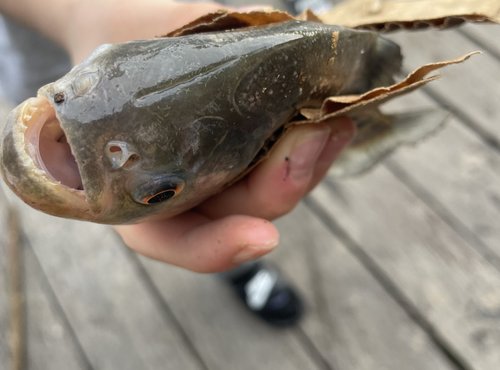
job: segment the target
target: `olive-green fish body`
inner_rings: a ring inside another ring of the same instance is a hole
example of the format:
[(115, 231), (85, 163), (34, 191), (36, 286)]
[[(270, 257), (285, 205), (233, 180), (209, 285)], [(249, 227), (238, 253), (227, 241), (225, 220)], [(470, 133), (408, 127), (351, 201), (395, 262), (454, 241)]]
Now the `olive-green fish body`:
[(38, 96), (20, 105), (9, 117), (2, 139), (1, 168), (8, 185), (29, 204), (51, 214), (105, 223), (127, 223), (154, 217), (169, 217), (191, 208), (222, 189), (248, 168), (270, 137), (297, 115), (300, 108), (320, 106), (324, 97), (364, 92), (376, 86), (390, 84), (401, 63), (399, 47), (374, 33), (309, 22), (291, 21), (285, 23), (226, 32), (219, 32), (106, 45), (99, 48), (87, 59), (59, 80), (40, 89)]

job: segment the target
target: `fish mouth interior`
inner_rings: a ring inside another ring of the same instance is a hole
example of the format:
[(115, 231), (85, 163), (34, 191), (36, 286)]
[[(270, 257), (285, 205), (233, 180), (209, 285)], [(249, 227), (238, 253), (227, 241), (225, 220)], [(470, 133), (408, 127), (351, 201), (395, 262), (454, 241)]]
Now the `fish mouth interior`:
[(26, 128), (24, 135), (26, 148), (28, 153), (39, 169), (43, 170), (51, 179), (69, 188), (76, 190), (83, 190), (82, 179), (74, 156), (73, 155), (65, 133), (56, 115), (55, 110), (47, 99), (43, 97), (39, 97), (28, 100), (22, 112), (22, 122)]

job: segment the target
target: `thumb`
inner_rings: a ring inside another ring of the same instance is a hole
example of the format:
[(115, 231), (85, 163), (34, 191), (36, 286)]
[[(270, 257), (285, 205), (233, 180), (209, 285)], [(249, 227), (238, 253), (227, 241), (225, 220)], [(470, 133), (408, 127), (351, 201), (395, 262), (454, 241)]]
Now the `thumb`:
[(115, 229), (123, 239), (124, 243), (137, 252), (151, 258), (197, 272), (215, 272), (227, 270), (240, 264), (257, 258), (272, 251), (279, 244), (279, 233), (273, 224), (269, 221), (248, 216), (233, 215), (212, 221), (205, 217), (194, 212), (188, 212), (168, 220), (129, 225), (115, 226)]
[(292, 210), (302, 197), (314, 187), (323, 177), (334, 160), (351, 141), (356, 131), (352, 120), (344, 117), (335, 119), (326, 123), (292, 127), (276, 145), (268, 158), (256, 168), (245, 178), (223, 192), (209, 199), (200, 208), (207, 215), (213, 218), (220, 217), (230, 214), (245, 214), (268, 219), (273, 219), (281, 216)]

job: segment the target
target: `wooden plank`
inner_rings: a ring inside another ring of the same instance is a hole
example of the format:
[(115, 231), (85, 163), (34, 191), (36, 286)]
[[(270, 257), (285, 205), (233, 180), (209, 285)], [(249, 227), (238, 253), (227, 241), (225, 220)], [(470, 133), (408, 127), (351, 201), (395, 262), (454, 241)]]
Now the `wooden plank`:
[[(20, 268), (24, 275), (23, 290), (24, 310), (16, 313), (21, 317), (22, 333), (24, 337), (17, 350), (22, 356), (24, 366), (20, 368), (41, 369), (87, 369), (84, 359), (81, 358), (77, 347), (54, 306), (43, 284), (45, 278), (39, 268), (30, 249), (21, 244), (21, 251), (23, 264)], [(10, 259), (1, 257), (0, 271), (2, 278), (0, 298), (0, 323), (2, 339), (0, 349), (0, 359), (5, 366), (13, 366), (13, 354), (9, 348), (8, 341), (12, 334), (12, 310), (8, 303), (12, 294), (4, 288), (6, 284), (13, 276), (7, 273), (13, 266), (8, 266)], [(0, 255), (7, 257), (5, 238), (6, 233), (2, 233), (0, 244)], [(0, 193), (0, 203), (2, 207), (2, 225), (6, 225), (5, 212), (7, 205)]]
[(78, 343), (74, 339), (67, 326), (56, 307), (56, 303), (51, 299), (52, 295), (47, 291), (51, 289), (43, 284), (46, 280), (31, 249), (26, 247), (24, 257), (24, 267), (26, 274), (26, 283), (25, 287), (26, 299), (27, 345), (27, 363), (30, 370), (61, 369), (89, 369), (87, 360), (82, 354)]
[[(390, 163), (397, 164), (397, 171), (420, 189), (424, 189), (431, 207), (437, 202), (448, 211), (450, 221), (458, 220), (456, 227), (472, 235), (472, 239), (477, 238), (486, 246), (486, 250), (480, 245), (475, 245), (480, 251), (497, 255), (497, 265), (500, 270), (500, 225), (497, 221), (500, 217), (500, 156), (498, 152), (493, 150), (468, 128), (463, 126), (456, 117), (451, 117), (443, 131), (417, 146), (401, 149)], [(420, 93), (407, 98), (398, 104), (400, 109), (413, 107), (429, 100)], [(496, 120), (500, 123), (500, 114)]]
[(485, 25), (469, 24), (458, 30), (467, 36), (472, 38), (472, 41), (478, 44), (484, 53), (494, 55), (497, 59), (500, 59), (500, 46), (498, 43), (500, 36), (500, 27), (497, 25)]
[(355, 369), (360, 370), (387, 369), (443, 369), (454, 368), (444, 359), (442, 354), (428, 336), (388, 294), (350, 253), (340, 240), (333, 235), (309, 209), (304, 206), (299, 206), (292, 215), (277, 221), (282, 235), (282, 245), (272, 258), (299, 288), (303, 294), (307, 305), (308, 313), (301, 327), (334, 369)]
[(16, 202), (22, 213), (25, 233), (80, 343), (92, 367), (98, 369), (155, 369), (164, 368), (166, 363), (172, 369), (194, 369), (203, 368), (196, 355), (184, 340), (177, 325), (161, 311), (145, 288), (133, 265), (109, 228), (103, 226), (60, 219), (42, 214)]
[(141, 257), (141, 262), (147, 271), (163, 299), (172, 310), (200, 353), (210, 369), (225, 370), (236, 369), (240, 370), (265, 369), (318, 369), (317, 364), (294, 334), (288, 330), (276, 330), (267, 326), (249, 314), (235, 297), (221, 277), (196, 274)]
[(22, 241), (22, 234), (19, 222), (19, 217), (17, 212), (14, 208), (7, 206), (7, 229), (6, 241), (8, 272), (7, 281), (8, 279), (9, 321), (9, 330), (10, 368), (13, 370), (21, 370), (25, 368), (26, 364), (26, 333), (25, 296), (23, 263), (24, 245)]
[[(500, 130), (498, 130), (498, 117), (500, 117), (500, 106), (497, 101), (497, 97), (500, 96), (500, 84), (494, 83), (496, 76), (500, 75), (500, 65), (497, 60), (486, 55), (479, 55), (463, 65), (448, 68), (441, 74), (445, 77), (429, 85), (428, 90), (444, 104), (452, 106), (452, 110), (461, 114), (485, 136), (490, 137), (500, 144)], [(404, 32), (392, 34), (389, 37), (404, 46), (405, 64), (410, 70), (418, 65), (445, 58), (452, 58), (478, 49), (478, 46), (464, 36), (453, 30), (446, 31)]]
[[(8, 297), (9, 293), (8, 284), (8, 274), (7, 249), (7, 208), (0, 197), (0, 364), (8, 364), (10, 356), (9, 349), (9, 302)], [(3, 120), (8, 111), (9, 107), (0, 100), (0, 120)]]
[(0, 364), (10, 364), (11, 359), (9, 338), (10, 330), (10, 318), (9, 289), (9, 266), (7, 258), (8, 255), (7, 250), (8, 221), (7, 208), (0, 198)]
[[(308, 312), (302, 328), (333, 368), (351, 369), (420, 369), (425, 368), (446, 369), (450, 367), (425, 334), (383, 290), (355, 260), (342, 245), (305, 207), (301, 206), (292, 216), (281, 220), (279, 224), (283, 237), (282, 248), (272, 259), (283, 267), (291, 278), (301, 289), (307, 302)], [(265, 369), (285, 368), (296, 369), (314, 368), (297, 339), (298, 333), (294, 331), (277, 332), (269, 328), (246, 312), (221, 281), (163, 265), (145, 258), (140, 259), (162, 296), (193, 340), (211, 369), (253, 369), (257, 367)], [(307, 249), (297, 249), (307, 245)]]
[(451, 351), (458, 361), (465, 364), (467, 369), (492, 370), (500, 363), (500, 320), (498, 316), (500, 309), (500, 274), (489, 262), (482, 257), (384, 167), (379, 167), (363, 178), (334, 183), (330, 186), (320, 186), (311, 197), (328, 217), (329, 224), (334, 228), (338, 226), (346, 232), (349, 245), (359, 253), (385, 283), (401, 297), (433, 330), (437, 339)]

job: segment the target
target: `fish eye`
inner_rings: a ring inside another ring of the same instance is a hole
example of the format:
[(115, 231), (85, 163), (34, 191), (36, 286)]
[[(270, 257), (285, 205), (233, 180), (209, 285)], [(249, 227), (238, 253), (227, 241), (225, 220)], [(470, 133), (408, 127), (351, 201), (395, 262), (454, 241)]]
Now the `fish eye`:
[(159, 192), (143, 200), (145, 204), (154, 204), (163, 202), (171, 198), (176, 195), (176, 189), (167, 189)]
[(132, 196), (135, 201), (141, 204), (148, 205), (153, 205), (165, 202), (179, 194), (182, 190), (184, 186), (184, 182), (176, 177), (166, 175), (164, 176), (160, 176), (154, 177), (133, 191)]

